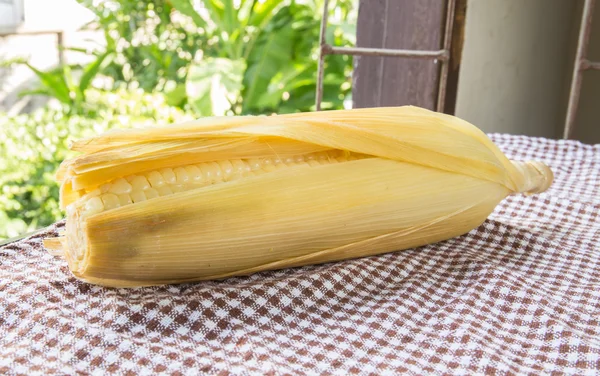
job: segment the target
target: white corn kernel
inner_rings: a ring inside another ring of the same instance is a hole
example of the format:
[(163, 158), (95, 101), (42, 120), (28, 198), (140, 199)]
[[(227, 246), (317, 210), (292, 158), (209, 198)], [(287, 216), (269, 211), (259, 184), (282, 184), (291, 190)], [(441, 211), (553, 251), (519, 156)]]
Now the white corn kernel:
[(119, 199), (116, 194), (110, 193), (108, 193), (101, 196), (102, 201), (104, 205), (104, 210), (108, 210), (120, 207), (120, 203)]
[(122, 194), (130, 193), (132, 189), (131, 183), (130, 185), (125, 178), (116, 178), (110, 185), (110, 187), (109, 192), (117, 195)]
[(85, 215), (91, 215), (102, 212), (104, 209), (104, 205), (100, 197), (96, 196), (95, 196), (86, 201), (84, 209)]
[(184, 184), (188, 182), (189, 181), (189, 177), (186, 171), (183, 167), (177, 167), (173, 169), (174, 174), (175, 172), (176, 179), (176, 183), (179, 184)]
[(219, 161), (218, 164), (221, 171), (222, 175), (224, 181), (229, 181), (231, 176), (233, 172), (233, 166), (229, 160), (225, 160), (223, 161)]
[(155, 198), (160, 196), (157, 190), (153, 188), (150, 188), (144, 191), (146, 198), (146, 199), (150, 199)]
[(121, 206), (127, 205), (133, 203), (133, 202), (129, 194), (120, 194), (122, 195), (118, 195), (118, 196), (120, 203)]
[(131, 181), (132, 191), (142, 191), (151, 187), (148, 181), (144, 176), (140, 175), (137, 175), (133, 177)]
[(155, 188), (165, 185), (165, 180), (161, 174), (157, 171), (151, 171), (146, 175), (147, 179), (152, 187)]
[(190, 180), (197, 183), (203, 181), (202, 173), (200, 169), (197, 166), (193, 165), (189, 165), (184, 168), (189, 176)]
[(270, 172), (275, 170), (278, 168), (272, 163), (274, 162), (270, 159), (266, 159), (262, 160), (262, 170), (268, 172)]
[(248, 159), (247, 162), (249, 166), (251, 171), (257, 171), (262, 169), (262, 164), (260, 160), (258, 159)]
[(170, 168), (166, 168), (159, 170), (159, 172), (162, 176), (167, 184), (172, 184), (176, 183), (176, 177), (172, 169)]
[(222, 180), (222, 174), (219, 165), (215, 162), (209, 162), (207, 163), (203, 163), (199, 165), (203, 175), (207, 182), (213, 183)]
[(146, 200), (146, 197), (143, 191), (135, 191), (131, 193), (131, 197), (134, 203), (136, 203), (141, 202)]
[(164, 196), (173, 194), (173, 190), (168, 186), (164, 185), (166, 186), (157, 187), (156, 189), (158, 193), (161, 197)]

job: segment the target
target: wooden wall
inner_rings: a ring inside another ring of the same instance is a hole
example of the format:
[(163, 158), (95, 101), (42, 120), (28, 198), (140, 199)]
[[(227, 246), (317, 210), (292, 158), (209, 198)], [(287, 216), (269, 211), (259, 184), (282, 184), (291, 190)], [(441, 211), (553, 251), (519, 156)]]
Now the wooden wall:
[[(442, 49), (446, 4), (446, 0), (360, 0), (357, 31), (357, 46), (375, 48), (431, 50)], [(353, 89), (353, 104), (355, 108), (391, 106), (410, 104), (432, 109), (436, 107), (437, 93), (439, 81), (439, 68), (440, 64), (431, 59), (423, 59), (388, 57), (357, 56), (354, 60)]]

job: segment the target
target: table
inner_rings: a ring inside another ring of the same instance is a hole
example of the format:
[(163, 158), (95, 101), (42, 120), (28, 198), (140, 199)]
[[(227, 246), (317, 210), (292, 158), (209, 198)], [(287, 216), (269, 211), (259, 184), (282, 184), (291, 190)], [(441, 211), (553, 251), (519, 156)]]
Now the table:
[(547, 192), (534, 196), (512, 196), (503, 201), (483, 225), (464, 236), (430, 246), (357, 260), (256, 274), (246, 277), (184, 285), (129, 289), (110, 289), (78, 282), (69, 272), (65, 262), (48, 254), (41, 246), (42, 237), (54, 236), (63, 223), (52, 225), (46, 232), (0, 247), (0, 374), (64, 373), (155, 374), (241, 373), (248, 374), (462, 374), (598, 374), (600, 368), (600, 147), (577, 142), (495, 134), (490, 136), (511, 159), (537, 159), (549, 164), (555, 173), (555, 183)]

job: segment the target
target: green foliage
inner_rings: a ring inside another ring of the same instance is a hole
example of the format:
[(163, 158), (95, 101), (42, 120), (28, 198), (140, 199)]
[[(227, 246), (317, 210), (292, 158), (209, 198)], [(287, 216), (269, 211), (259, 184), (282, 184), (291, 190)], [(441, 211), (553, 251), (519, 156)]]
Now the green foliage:
[[(88, 112), (92, 107), (88, 106), (86, 99), (86, 92), (91, 86), (93, 80), (112, 60), (113, 52), (103, 52), (96, 57), (96, 59), (85, 67), (79, 66), (62, 65), (57, 68), (46, 72), (38, 70), (26, 61), (22, 62), (34, 72), (40, 81), (41, 87), (32, 91), (24, 91), (20, 93), (21, 96), (28, 95), (46, 95), (54, 98), (64, 105), (67, 112), (81, 114)], [(73, 70), (80, 70), (79, 81), (77, 84)]]
[[(314, 110), (319, 31), (323, 0), (156, 0), (146, 1), (124, 0), (77, 0), (94, 12), (98, 18), (97, 24), (104, 32), (107, 50), (116, 55), (102, 72), (114, 79), (115, 83), (134, 84), (147, 91), (161, 91), (173, 96), (172, 104), (184, 109), (187, 103), (197, 115), (228, 114), (255, 114)], [(350, 89), (351, 57), (333, 56), (327, 58), (324, 109), (342, 108)], [(356, 1), (348, 0), (331, 1), (330, 7), (335, 10), (329, 22), (328, 42), (342, 45), (353, 44), (352, 27), (348, 22)], [(215, 73), (217, 77), (209, 83), (209, 73)], [(214, 62), (222, 62), (223, 66), (215, 67)], [(241, 72), (241, 87), (237, 84)]]
[[(215, 25), (212, 29), (207, 27), (207, 33), (219, 48), (213, 52), (219, 57), (237, 61), (244, 58), (246, 68), (243, 74), (243, 86), (239, 96), (227, 114), (260, 114), (264, 113), (309, 111), (314, 109), (317, 63), (317, 51), (319, 35), (321, 1), (307, 2), (275, 0), (256, 1), (252, 0), (241, 0), (237, 7), (230, 1), (204, 1), (208, 13), (194, 15), (191, 0), (179, 0), (172, 3), (177, 10), (189, 16), (196, 26)], [(350, 88), (349, 79), (353, 60), (346, 56), (334, 56), (327, 60), (325, 83), (326, 92), (323, 108), (341, 108)], [(221, 91), (221, 98), (217, 98), (211, 86), (196, 84), (197, 75), (187, 75), (187, 88), (192, 89), (195, 97), (203, 97), (222, 102), (230, 101), (231, 91)], [(339, 45), (349, 44), (347, 29), (332, 21), (330, 25), (329, 42)], [(337, 1), (335, 5), (348, 12), (352, 9), (349, 1)], [(205, 63), (201, 60), (192, 64), (194, 71), (204, 68)], [(210, 53), (205, 51), (204, 56)]]
[(0, 128), (4, 130), (0, 135), (0, 179), (0, 239), (12, 237), (52, 223), (63, 217), (58, 205), (58, 186), (54, 179), (55, 173), (61, 161), (72, 155), (68, 148), (68, 142), (73, 139), (89, 137), (112, 128), (164, 124), (189, 119), (183, 112), (178, 109), (167, 106), (163, 97), (157, 94), (145, 94), (141, 91), (133, 92), (119, 90), (114, 93), (103, 93), (96, 91), (88, 91), (88, 105), (96, 108), (97, 118), (65, 113), (60, 106), (50, 106), (32, 113), (10, 117), (0, 114)]
[(188, 74), (187, 87), (188, 100), (193, 109), (201, 116), (224, 115), (233, 108), (241, 92), (243, 75), (247, 65), (243, 59), (233, 60), (226, 58), (207, 58), (196, 64), (191, 66)]
[[(256, 41), (246, 53), (248, 56), (248, 68), (244, 75), (243, 111), (247, 113), (254, 109), (267, 107), (259, 105), (260, 98), (265, 92), (274, 74), (281, 71), (288, 64), (294, 60), (294, 46), (291, 42), (296, 32), (291, 26), (294, 21), (294, 15), (290, 7), (284, 7), (272, 18), (263, 31), (256, 37)], [(274, 107), (278, 104), (273, 103)]]
[[(152, 0), (148, 1), (128, 0), (77, 0), (96, 14), (98, 20), (93, 24), (103, 31), (106, 41), (105, 50), (95, 53), (95, 60), (85, 67), (63, 66), (48, 72), (42, 72), (28, 64), (41, 80), (42, 88), (24, 94), (42, 94), (57, 98), (71, 113), (88, 114), (90, 109), (86, 101), (86, 93), (97, 74), (109, 76), (115, 84), (141, 88), (147, 92), (161, 91), (169, 97), (169, 104), (184, 109), (189, 108), (198, 115), (251, 114), (306, 111), (314, 109), (319, 34), (322, 0)], [(336, 55), (327, 57), (323, 109), (340, 109), (350, 92), (351, 57)], [(335, 9), (329, 23), (327, 42), (337, 45), (353, 44), (353, 26), (347, 22), (353, 9), (352, 0), (331, 1), (331, 8)], [(75, 70), (81, 71), (78, 84), (74, 74)]]
[(207, 35), (203, 29), (197, 27), (185, 17), (175, 15), (172, 4), (178, 1), (160, 0), (78, 0), (78, 2), (95, 13), (97, 21), (88, 27), (102, 30), (106, 41), (106, 49), (116, 54), (115, 58), (103, 72), (113, 78), (117, 84), (124, 83), (134, 83), (149, 93), (154, 90), (163, 91), (169, 82), (184, 83), (187, 69), (197, 50), (210, 50), (211, 46), (207, 44)]
[[(63, 216), (58, 207), (58, 187), (53, 177), (60, 162), (70, 155), (67, 146), (68, 140), (95, 135), (113, 127), (133, 127), (171, 122), (208, 115), (289, 113), (314, 110), (320, 18), (324, 0), (77, 0), (95, 13), (97, 19), (87, 27), (102, 30), (107, 43), (92, 53), (93, 61), (85, 66), (62, 66), (44, 73), (24, 61), (5, 62), (2, 66), (18, 63), (27, 64), (40, 80), (40, 88), (23, 94), (41, 94), (54, 98), (47, 107), (29, 115), (7, 116), (0, 113), (0, 127), (5, 131), (0, 134), (0, 207), (0, 238), (10, 237), (50, 224)], [(347, 56), (336, 55), (326, 57), (323, 109), (339, 109), (349, 97), (352, 59)], [(352, 19), (356, 0), (331, 0), (327, 43), (346, 46), (354, 43)], [(105, 79), (114, 92), (101, 91), (92, 84), (97, 77)], [(86, 49), (69, 48), (74, 51), (89, 53)]]

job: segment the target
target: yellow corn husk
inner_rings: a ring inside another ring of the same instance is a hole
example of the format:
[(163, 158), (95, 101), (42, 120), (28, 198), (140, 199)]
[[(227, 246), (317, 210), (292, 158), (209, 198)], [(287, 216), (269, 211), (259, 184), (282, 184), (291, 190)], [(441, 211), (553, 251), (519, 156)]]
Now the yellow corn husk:
[(72, 144), (82, 155), (63, 163), (58, 174), (61, 185), (61, 203), (68, 213), (65, 235), (46, 242), (54, 252), (62, 253), (75, 277), (95, 284), (124, 287), (178, 283), (249, 274), (260, 271), (348, 259), (411, 248), (455, 237), (478, 227), (501, 200), (513, 193), (538, 193), (550, 187), (553, 172), (540, 162), (512, 162), (477, 128), (458, 118), (414, 107), (397, 107), (280, 115), (210, 118), (168, 127), (114, 131)]

